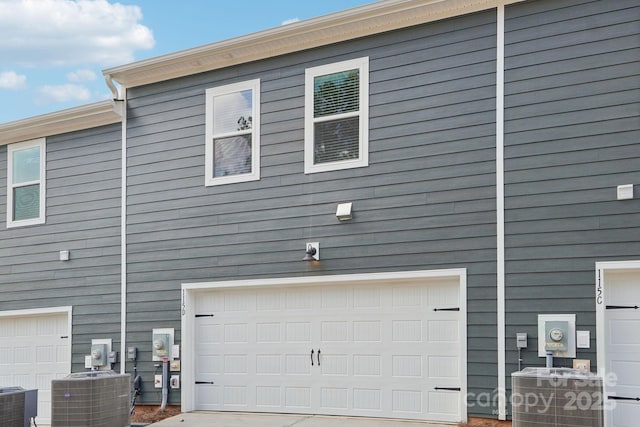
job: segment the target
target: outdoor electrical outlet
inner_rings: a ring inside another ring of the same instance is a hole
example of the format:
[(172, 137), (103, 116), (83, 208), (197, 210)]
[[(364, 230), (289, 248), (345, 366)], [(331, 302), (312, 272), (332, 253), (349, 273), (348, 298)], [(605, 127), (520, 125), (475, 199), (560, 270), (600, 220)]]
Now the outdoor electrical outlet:
[(162, 375), (155, 375), (154, 378), (154, 388), (162, 388)]
[(172, 375), (170, 378), (170, 386), (172, 389), (176, 389), (180, 388), (180, 376), (178, 375)]

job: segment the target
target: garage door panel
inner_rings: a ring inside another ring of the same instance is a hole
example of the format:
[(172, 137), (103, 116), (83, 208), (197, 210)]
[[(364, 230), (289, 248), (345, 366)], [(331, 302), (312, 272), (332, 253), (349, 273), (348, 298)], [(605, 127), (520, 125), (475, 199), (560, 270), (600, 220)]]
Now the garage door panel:
[(344, 387), (320, 387), (320, 408), (327, 410), (336, 411), (342, 413), (349, 408), (348, 404), (349, 400), (349, 389)]
[(220, 344), (223, 339), (223, 329), (224, 325), (219, 323), (218, 322), (208, 318), (199, 318), (198, 321), (198, 327), (196, 330), (196, 341), (199, 345), (212, 344)]
[(621, 312), (616, 314), (616, 319), (610, 319), (608, 331), (609, 340), (609, 344), (616, 346), (617, 351), (625, 351), (637, 352), (640, 348), (640, 336), (637, 332), (640, 328), (640, 318), (633, 318), (631, 313), (623, 313)]
[(447, 355), (432, 355), (430, 356), (426, 356), (427, 362), (427, 376), (434, 380), (446, 380), (459, 381), (460, 375), (460, 362), (459, 357)]
[[(214, 313), (215, 317), (196, 318), (196, 381), (214, 381), (219, 388), (203, 385), (196, 388), (196, 409), (266, 411), (428, 419), (458, 422), (460, 418), (460, 392), (432, 393), (435, 387), (461, 387), (460, 365), (459, 311), (433, 311), (436, 305), (445, 304), (447, 309), (458, 306), (458, 283), (454, 282), (442, 284), (387, 286), (355, 285), (209, 291), (218, 297), (197, 298), (198, 312), (213, 312), (203, 301), (224, 301), (224, 311)], [(438, 403), (445, 405), (435, 413), (432, 405)]]
[(221, 407), (221, 401), (220, 394), (221, 386), (215, 385), (201, 384), (196, 385), (197, 389), (195, 403), (197, 407), (203, 410), (216, 410)]
[(285, 397), (284, 404), (285, 408), (295, 411), (304, 410), (305, 412), (311, 410), (312, 390), (310, 386), (298, 385), (300, 386), (289, 386), (285, 387)]
[(291, 321), (285, 323), (285, 341), (289, 343), (311, 343), (312, 339), (311, 333), (312, 329), (311, 322), (307, 321)]
[(621, 401), (616, 401), (616, 405), (612, 415), (612, 425), (615, 427), (637, 427), (637, 421), (640, 417), (640, 405), (634, 402), (630, 403), (625, 402)]
[(278, 343), (281, 341), (282, 333), (282, 327), (281, 323), (277, 322), (256, 322), (256, 343)]
[(324, 354), (324, 351), (321, 356), (321, 364), (319, 368), (321, 376), (334, 376), (345, 377), (350, 374), (350, 354)]
[(255, 358), (256, 370), (256, 376), (265, 375), (280, 375), (283, 373), (282, 364), (282, 358), (280, 354), (256, 354)]
[(71, 347), (70, 333), (67, 312), (57, 314), (49, 314), (22, 316), (0, 317), (0, 386), (19, 386), (26, 389), (38, 389), (38, 423), (49, 424), (51, 415), (51, 380), (65, 377), (70, 373), (71, 361)]
[(323, 310), (342, 310), (348, 307), (352, 307), (352, 299), (350, 289), (337, 287), (332, 287), (328, 289), (323, 289), (321, 292), (321, 306)]
[(356, 288), (352, 290), (353, 297), (352, 304), (353, 309), (377, 309), (382, 307), (382, 288), (377, 287), (365, 288)]
[(398, 414), (403, 413), (419, 415), (424, 412), (424, 398), (422, 390), (392, 390), (392, 411)]
[[(366, 415), (381, 416), (383, 408), (382, 405), (383, 400), (381, 390), (377, 388), (362, 388), (354, 387), (352, 391), (353, 401), (353, 408), (355, 413), (361, 415)], [(373, 411), (369, 414), (360, 411)]]
[(356, 353), (352, 355), (352, 361), (353, 367), (352, 371), (354, 376), (381, 376), (382, 356), (379, 354), (360, 354)]
[(640, 310), (634, 308), (640, 304), (640, 288), (638, 280), (640, 276), (640, 271), (621, 271), (623, 272), (607, 273), (606, 279), (605, 328), (605, 361), (607, 373), (615, 375), (615, 381), (607, 381), (606, 389), (607, 395), (620, 398), (615, 400), (608, 400), (607, 404), (612, 406), (613, 410), (604, 412), (610, 427), (626, 427), (637, 426), (640, 415), (640, 403), (634, 400), (640, 396), (640, 337), (637, 332), (640, 328)]
[(453, 391), (441, 391), (429, 390), (427, 398), (428, 409), (430, 413), (440, 415), (442, 419), (446, 419), (453, 420), (457, 415), (459, 411), (458, 407), (459, 403), (459, 397), (457, 393)]
[(256, 407), (260, 408), (264, 408), (266, 410), (272, 410), (280, 408), (282, 406), (281, 387), (268, 385), (257, 385), (255, 389), (256, 389)]

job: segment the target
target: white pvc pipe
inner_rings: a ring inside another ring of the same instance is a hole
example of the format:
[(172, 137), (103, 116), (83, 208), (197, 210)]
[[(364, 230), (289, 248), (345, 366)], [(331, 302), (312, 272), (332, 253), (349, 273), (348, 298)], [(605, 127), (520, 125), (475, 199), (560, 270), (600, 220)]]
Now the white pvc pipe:
[(162, 401), (160, 409), (162, 411), (164, 411), (166, 407), (168, 398), (168, 389), (169, 377), (168, 379), (169, 371), (169, 362), (168, 358), (163, 358), (162, 377)]

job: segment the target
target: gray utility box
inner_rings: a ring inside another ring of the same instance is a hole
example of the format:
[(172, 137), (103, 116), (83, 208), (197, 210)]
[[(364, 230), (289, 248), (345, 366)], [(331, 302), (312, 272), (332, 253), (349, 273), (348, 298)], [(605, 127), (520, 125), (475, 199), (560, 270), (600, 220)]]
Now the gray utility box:
[(29, 427), (31, 424), (31, 419), (37, 417), (37, 390), (26, 390), (20, 387), (0, 387), (0, 427), (15, 427), (20, 426)]
[(595, 374), (570, 368), (527, 368), (512, 374), (512, 414), (513, 427), (603, 427), (603, 394), (602, 379)]
[(89, 372), (72, 374), (60, 380), (52, 380), (52, 427), (124, 427), (130, 425), (130, 374), (118, 374), (113, 371), (93, 371)]

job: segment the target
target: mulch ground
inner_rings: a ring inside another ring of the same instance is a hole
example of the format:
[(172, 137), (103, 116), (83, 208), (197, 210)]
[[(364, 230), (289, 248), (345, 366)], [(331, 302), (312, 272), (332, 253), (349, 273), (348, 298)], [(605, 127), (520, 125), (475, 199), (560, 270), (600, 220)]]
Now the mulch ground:
[(167, 418), (181, 414), (181, 406), (167, 406), (164, 411), (161, 411), (159, 406), (155, 405), (136, 405), (134, 414), (131, 417), (131, 423), (149, 423), (158, 422), (166, 418)]
[(459, 424), (460, 427), (512, 427), (512, 421), (500, 421), (492, 419), (478, 418), (469, 418), (468, 423)]

